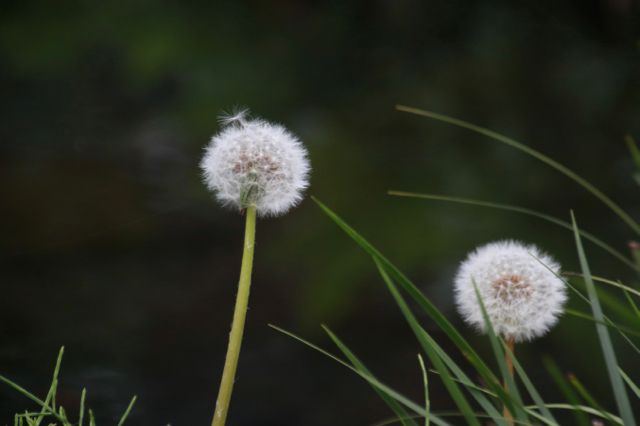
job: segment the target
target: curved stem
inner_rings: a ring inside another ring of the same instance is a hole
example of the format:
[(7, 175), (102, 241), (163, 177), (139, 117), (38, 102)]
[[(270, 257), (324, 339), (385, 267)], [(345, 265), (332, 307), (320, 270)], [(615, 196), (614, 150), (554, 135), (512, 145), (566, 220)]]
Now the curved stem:
[(255, 236), (256, 210), (255, 206), (249, 206), (246, 210), (246, 225), (243, 255), (239, 285), (228, 349), (214, 416), (212, 426), (224, 426), (226, 420), (235, 378), (235, 374), (239, 356), (247, 309), (251, 279)]

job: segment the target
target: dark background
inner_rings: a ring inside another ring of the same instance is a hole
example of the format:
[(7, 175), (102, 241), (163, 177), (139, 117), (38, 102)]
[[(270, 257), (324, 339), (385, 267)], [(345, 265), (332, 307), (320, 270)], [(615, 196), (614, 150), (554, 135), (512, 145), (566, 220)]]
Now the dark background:
[[(541, 151), (594, 183), (637, 219), (640, 215), (639, 189), (631, 176), (635, 168), (622, 138), (626, 132), (640, 139), (639, 6), (637, 0), (551, 1), (358, 1), (311, 3), (297, 1), (10, 1), (0, 5), (0, 373), (44, 398), (60, 346), (65, 346), (58, 399), (75, 419), (83, 386), (100, 425), (116, 424), (132, 396), (139, 395), (127, 425), (206, 425), (211, 421), (227, 343), (240, 265), (244, 222), (236, 212), (222, 209), (202, 184), (198, 165), (204, 144), (219, 128), (215, 116), (238, 103), (267, 119), (285, 124), (306, 143), (313, 168), (309, 192), (328, 205), (405, 272), (489, 360), (491, 356), (486, 339), (475, 335), (454, 312), (451, 281), (458, 263), (476, 246), (496, 239), (513, 238), (535, 243), (551, 253), (570, 271), (579, 269), (572, 233), (539, 219), (503, 211), (385, 195), (391, 189), (475, 198), (532, 208), (568, 220), (572, 208), (581, 226), (625, 253), (632, 231), (589, 193), (558, 172), (519, 151), (470, 131), (393, 109), (398, 103), (450, 115), (502, 133)], [(418, 402), (423, 398), (418, 345), (367, 256), (309, 198), (283, 218), (259, 220), (252, 295), (228, 425), (369, 425), (392, 414), (366, 382), (337, 363), (267, 326), (271, 322), (338, 353), (319, 325), (328, 324), (383, 381)], [(515, 349), (548, 402), (564, 401), (540, 362), (541, 354), (550, 354), (564, 371), (575, 373), (607, 409), (616, 410), (592, 322), (566, 316), (549, 335)], [(607, 253), (587, 242), (593, 274), (632, 283), (633, 272)], [(12, 388), (0, 386), (0, 424), (13, 424), (13, 413), (36, 407)], [(620, 362), (636, 382), (640, 377), (637, 355), (615, 336)], [(437, 377), (431, 375), (432, 407), (437, 411), (456, 409)], [(466, 363), (428, 317), (417, 310), (424, 325), (459, 362)], [(571, 308), (588, 310), (574, 297)]]

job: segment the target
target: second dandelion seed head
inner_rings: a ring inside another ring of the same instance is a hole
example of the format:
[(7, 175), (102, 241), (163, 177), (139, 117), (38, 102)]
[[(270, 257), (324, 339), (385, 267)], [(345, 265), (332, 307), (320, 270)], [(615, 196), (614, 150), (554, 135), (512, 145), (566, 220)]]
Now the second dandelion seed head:
[(560, 266), (553, 258), (532, 245), (526, 245), (513, 241), (498, 241), (480, 247), (470, 254), (461, 265), (455, 278), (455, 296), (458, 310), (466, 321), (481, 331), (486, 332), (487, 328), (474, 287), (474, 281), (485, 307), (487, 314), (496, 333), (516, 342), (530, 340), (547, 332), (557, 321), (567, 297), (564, 282), (555, 275), (560, 273)]
[(298, 139), (284, 127), (258, 118), (250, 119), (247, 110), (239, 110), (219, 118), (223, 129), (211, 139), (200, 165), (204, 173), (205, 182), (223, 204), (232, 206), (242, 211), (251, 206), (255, 206), (258, 214), (264, 216), (274, 216), (283, 214), (302, 199), (302, 193), (308, 185), (308, 176), (310, 168), (306, 150)]

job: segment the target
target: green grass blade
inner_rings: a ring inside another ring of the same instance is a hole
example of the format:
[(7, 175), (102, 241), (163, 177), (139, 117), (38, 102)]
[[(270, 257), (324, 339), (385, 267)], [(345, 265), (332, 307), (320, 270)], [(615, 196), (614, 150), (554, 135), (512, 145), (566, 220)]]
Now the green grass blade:
[(640, 312), (637, 307), (637, 306), (629, 294), (630, 293), (626, 290), (628, 289), (623, 289), (625, 295), (634, 312), (639, 319), (640, 317)]
[[(423, 372), (423, 379), (425, 391), (425, 411), (429, 412), (430, 410), (430, 401), (429, 396), (428, 379), (427, 372), (422, 356), (418, 353), (418, 357), (422, 372)], [(425, 417), (425, 426), (429, 426), (429, 419)]]
[(122, 426), (122, 425), (129, 414), (137, 398), (137, 396), (134, 396), (131, 401), (127, 409), (118, 424), (118, 426)]
[(604, 409), (588, 391), (574, 374), (570, 373), (567, 376), (569, 381), (588, 404), (595, 409), (602, 412), (608, 420), (613, 421), (613, 419), (608, 415)]
[[(393, 195), (428, 199), (461, 203), (463, 204), (480, 206), (517, 212), (525, 214), (543, 219), (572, 231), (573, 231), (572, 225), (567, 222), (550, 215), (526, 208), (504, 204), (479, 200), (447, 196), (442, 196), (427, 194), (410, 193), (397, 191), (388, 191), (388, 194)], [(581, 230), (581, 235), (614, 256), (633, 269), (638, 271), (638, 264), (627, 257), (620, 252), (591, 234)]]
[(615, 329), (622, 333), (625, 333), (640, 337), (640, 332), (634, 330), (630, 328), (624, 326), (618, 325), (609, 321), (603, 320), (599, 320), (589, 315), (571, 309), (565, 308), (564, 312), (571, 315), (591, 321), (597, 324), (601, 324), (607, 327)]
[(626, 382), (636, 395), (639, 399), (640, 397), (640, 389), (628, 376), (623, 370), (619, 368), (619, 371), (621, 375)]
[[(570, 289), (575, 293), (583, 300), (588, 304), (591, 305), (591, 301), (586, 297), (565, 279), (550, 269), (545, 265), (540, 260), (536, 258), (537, 261), (546, 268), (558, 278), (562, 280), (567, 286)], [(624, 332), (618, 330), (620, 334), (632, 347), (636, 352), (640, 354), (640, 350), (629, 338)], [(603, 318), (610, 324), (614, 324), (612, 320), (603, 314)]]
[(421, 306), (434, 320), (464, 354), (470, 362), (496, 394), (500, 395), (501, 398), (507, 395), (496, 377), (481, 359), (476, 352), (452, 325), (426, 297), (419, 291), (417, 287), (406, 278), (401, 272), (355, 231), (327, 207), (315, 198), (311, 197), (322, 209), (332, 219), (358, 244), (368, 253), (382, 265), (389, 275), (405, 289)]
[(634, 161), (638, 172), (640, 172), (640, 151), (639, 151), (635, 142), (633, 138), (630, 134), (625, 134), (624, 139), (626, 143)]
[[(596, 324), (596, 328), (604, 356), (619, 412), (625, 426), (635, 426), (635, 422), (626, 390), (625, 386), (619, 373), (615, 354), (607, 327), (601, 324)], [(594, 317), (600, 321), (604, 321), (603, 315), (587, 261), (581, 241), (575, 217), (571, 211), (572, 220), (574, 227), (574, 233), (580, 261), (591, 304)]]
[(54, 411), (41, 400), (17, 384), (10, 380), (0, 375), (0, 381), (10, 386), (37, 403), (46, 410), (45, 414), (49, 414), (54, 416), (59, 422), (64, 420)]
[(540, 395), (529, 378), (525, 371), (519, 363), (517, 359), (508, 347), (505, 342), (501, 340), (502, 345), (505, 352), (510, 358), (517, 373), (534, 401), (540, 408), (542, 416), (546, 419), (548, 424), (557, 424), (557, 422), (551, 413), (545, 405)]
[[(592, 275), (591, 278), (595, 281), (600, 282), (614, 286), (629, 292), (637, 296), (640, 296), (640, 291), (634, 289), (628, 286), (624, 285), (618, 281), (615, 281)], [(584, 274), (577, 273), (573, 272), (564, 272), (564, 275), (575, 276), (579, 277), (584, 278)]]
[(54, 411), (56, 409), (56, 405), (55, 400), (57, 389), (58, 381), (58, 377), (60, 369), (62, 358), (64, 351), (64, 346), (62, 346), (58, 357), (54, 371), (53, 379), (51, 387), (51, 407)]
[(458, 387), (454, 382), (447, 368), (440, 357), (421, 332), (422, 329), (402, 297), (380, 263), (376, 260), (377, 265), (381, 275), (388, 287), (414, 333), (436, 369), (440, 374), (444, 384), (469, 425), (481, 426), (478, 420), (475, 416), (471, 407)]
[(32, 417), (26, 416), (24, 418), (27, 422), (28, 426), (36, 426), (36, 420), (31, 418)]
[(527, 416), (524, 412), (522, 402), (519, 391), (515, 383), (514, 379), (511, 375), (507, 366), (505, 355), (501, 348), (498, 337), (495, 332), (487, 313), (482, 299), (475, 282), (472, 277), (474, 288), (484, 319), (487, 329), (487, 333), (498, 364), (510, 394), (514, 400), (514, 404), (507, 404), (508, 401), (503, 401), (515, 419), (524, 423), (527, 421)]
[[(587, 413), (598, 416), (604, 418), (611, 418), (615, 422), (621, 425), (623, 425), (622, 419), (614, 414), (607, 412), (601, 412), (591, 407), (580, 405), (575, 406), (568, 404), (547, 404), (546, 407), (553, 409), (566, 409), (575, 411), (583, 413)], [(532, 408), (539, 408), (536, 406), (526, 406), (527, 409)]]
[[(467, 376), (435, 341), (431, 337), (427, 332), (422, 329), (422, 335), (435, 350), (452, 372), (456, 375), (457, 379), (453, 379), (465, 386), (470, 393), (485, 410), (490, 417), (500, 426), (509, 426), (505, 418), (501, 415), (493, 404), (486, 398), (485, 394), (497, 398), (496, 394), (486, 389), (484, 389), (474, 384)], [(502, 390), (504, 397), (511, 397), (502, 388)], [(436, 374), (440, 374), (436, 371), (430, 370)]]
[(370, 383), (386, 393), (398, 401), (414, 411), (424, 417), (429, 417), (432, 422), (441, 426), (450, 426), (450, 424), (431, 413), (427, 413), (424, 408), (412, 401), (370, 376), (358, 370), (354, 367), (326, 351), (311, 343), (291, 333), (269, 323), (269, 326), (297, 340), (318, 351), (340, 363), (362, 377)]
[(88, 426), (96, 426), (94, 415), (91, 409), (89, 409), (90, 425)]
[[(374, 378), (374, 376), (342, 341), (327, 327), (323, 325), (323, 328), (334, 342), (341, 350), (357, 370)], [(406, 411), (402, 408), (398, 402), (379, 389), (373, 386), (374, 389), (389, 406), (401, 421), (403, 425), (417, 426), (417, 424)]]
[(611, 209), (637, 233), (640, 234), (640, 226), (623, 210), (607, 196), (587, 181), (556, 161), (521, 143), (492, 131), (461, 120), (435, 113), (414, 108), (398, 105), (396, 109), (403, 111), (421, 115), (469, 129), (492, 138), (516, 148), (540, 160), (564, 174), (589, 191)]
[[(574, 407), (579, 407), (581, 403), (580, 399), (563, 374), (560, 369), (550, 357), (544, 356), (542, 360), (545, 367), (550, 374), (569, 403), (569, 406)], [(576, 409), (574, 415), (577, 423), (581, 426), (589, 426), (589, 420), (582, 410)]]
[(85, 405), (86, 389), (87, 388), (84, 388), (81, 397), (80, 405), (79, 422), (79, 426), (82, 426), (83, 422)]
[[(54, 371), (53, 380), (44, 403), (47, 407), (51, 402), (51, 409), (55, 412), (55, 397), (57, 389), (58, 381), (58, 377), (62, 359), (64, 352), (64, 346), (62, 346), (59, 353)], [(39, 417), (36, 423), (39, 426), (43, 418), (44, 417)], [(43, 406), (41, 413), (46, 413), (45, 409)]]

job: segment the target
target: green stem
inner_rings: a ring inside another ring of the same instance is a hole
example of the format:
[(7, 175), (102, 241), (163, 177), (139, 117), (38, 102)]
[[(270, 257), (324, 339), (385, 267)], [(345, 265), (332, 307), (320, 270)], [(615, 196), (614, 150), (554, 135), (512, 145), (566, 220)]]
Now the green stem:
[(256, 210), (255, 206), (249, 206), (246, 210), (246, 224), (244, 248), (239, 285), (235, 309), (228, 350), (227, 354), (212, 426), (224, 426), (226, 420), (235, 378), (235, 374), (239, 355), (247, 309), (251, 279), (255, 236)]

